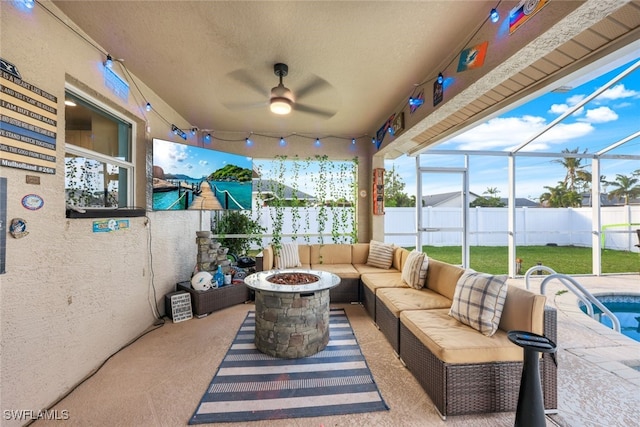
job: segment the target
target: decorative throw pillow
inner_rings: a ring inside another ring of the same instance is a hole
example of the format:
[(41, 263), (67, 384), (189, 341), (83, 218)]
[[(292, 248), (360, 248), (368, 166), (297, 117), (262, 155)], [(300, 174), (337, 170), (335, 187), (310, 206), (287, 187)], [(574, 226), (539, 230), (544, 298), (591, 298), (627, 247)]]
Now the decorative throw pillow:
[(492, 336), (497, 331), (506, 297), (507, 289), (506, 276), (495, 276), (484, 273), (472, 272), (465, 272), (457, 282), (449, 315), (461, 322), (477, 330), (487, 336)]
[(428, 273), (429, 259), (428, 255), (425, 252), (424, 257), (424, 259), (422, 265), (420, 269), (420, 279), (419, 277), (420, 288), (422, 288), (426, 285), (427, 273)]
[(301, 266), (299, 255), (298, 246), (296, 242), (289, 242), (287, 243), (282, 243), (280, 249), (276, 250), (277, 254), (275, 256), (275, 268), (280, 269), (293, 268)]
[(368, 258), (367, 261), (367, 265), (379, 268), (385, 269), (389, 269), (392, 265), (394, 248), (392, 244), (388, 244), (372, 240), (370, 241)]
[(420, 282), (420, 276), (425, 254), (416, 250), (412, 250), (409, 254), (404, 264), (401, 275), (402, 281), (411, 287), (416, 289), (420, 289), (424, 286)]

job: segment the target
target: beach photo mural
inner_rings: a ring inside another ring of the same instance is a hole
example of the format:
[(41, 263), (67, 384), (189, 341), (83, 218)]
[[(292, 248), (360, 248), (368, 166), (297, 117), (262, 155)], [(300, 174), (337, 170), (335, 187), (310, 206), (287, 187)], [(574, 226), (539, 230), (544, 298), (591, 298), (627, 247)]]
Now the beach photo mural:
[(252, 159), (249, 157), (153, 138), (153, 210), (183, 210), (188, 209), (211, 210), (250, 210), (252, 205)]

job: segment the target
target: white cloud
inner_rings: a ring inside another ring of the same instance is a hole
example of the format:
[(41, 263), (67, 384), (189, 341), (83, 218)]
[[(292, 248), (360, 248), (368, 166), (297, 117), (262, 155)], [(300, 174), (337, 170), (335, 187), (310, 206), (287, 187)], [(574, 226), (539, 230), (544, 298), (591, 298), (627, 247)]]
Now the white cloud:
[(604, 123), (614, 121), (618, 119), (618, 114), (608, 107), (603, 106), (598, 108), (592, 109), (587, 110), (585, 117), (579, 120), (591, 123)]
[[(507, 150), (515, 148), (545, 128), (548, 124), (544, 118), (535, 116), (522, 116), (524, 117), (495, 118), (469, 131), (450, 140), (446, 145), (456, 145), (456, 149), (467, 150)], [(560, 123), (543, 134), (527, 146), (527, 151), (536, 151), (547, 149), (552, 145), (580, 138), (592, 132), (594, 128), (588, 123), (581, 122), (577, 123)]]
[(198, 164), (201, 166), (206, 166), (210, 163), (206, 160), (199, 160)]
[(601, 94), (597, 98), (598, 101), (607, 100), (616, 100), (626, 98), (633, 98), (640, 97), (640, 92), (630, 89), (625, 88), (624, 84), (618, 84), (606, 90)]
[[(581, 102), (586, 96), (578, 93), (577, 95), (573, 95), (566, 99), (566, 103), (556, 104), (552, 104), (548, 112), (554, 114), (561, 115), (565, 113), (571, 108)], [(584, 107), (581, 107), (572, 114), (572, 116), (577, 116), (581, 115), (584, 111)]]

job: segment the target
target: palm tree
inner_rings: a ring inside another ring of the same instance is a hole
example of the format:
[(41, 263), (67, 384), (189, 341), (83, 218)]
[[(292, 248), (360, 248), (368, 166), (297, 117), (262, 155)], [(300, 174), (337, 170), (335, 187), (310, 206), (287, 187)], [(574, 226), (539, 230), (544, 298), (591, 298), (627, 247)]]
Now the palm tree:
[[(578, 172), (583, 170), (585, 166), (581, 164), (583, 158), (573, 157), (566, 157), (562, 159), (554, 160), (552, 161), (563, 165), (567, 171), (566, 175), (563, 182), (568, 190), (572, 191), (576, 191), (576, 183), (580, 180)], [(576, 154), (579, 152), (579, 148), (575, 148), (574, 150), (564, 149), (563, 148), (562, 153), (567, 153)], [(583, 153), (583, 154), (587, 152), (586, 148)]]
[(569, 190), (565, 182), (559, 181), (555, 187), (545, 186), (548, 191), (542, 194), (539, 199), (542, 204), (546, 203), (550, 207), (580, 207), (582, 203), (582, 198), (580, 194), (573, 190)]
[(617, 188), (609, 192), (609, 199), (616, 197), (625, 200), (625, 205), (629, 205), (629, 200), (635, 198), (640, 197), (640, 178), (635, 178), (636, 173), (635, 172), (630, 176), (616, 174), (616, 179), (606, 183)]

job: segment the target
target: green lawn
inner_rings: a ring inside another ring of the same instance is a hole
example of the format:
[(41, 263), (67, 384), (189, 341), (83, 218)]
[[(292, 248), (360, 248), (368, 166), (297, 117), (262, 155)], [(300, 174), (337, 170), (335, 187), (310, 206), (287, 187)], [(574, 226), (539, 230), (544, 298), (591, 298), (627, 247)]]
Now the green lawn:
[[(539, 262), (561, 274), (592, 274), (592, 252), (590, 248), (567, 246), (523, 246), (518, 248), (515, 256), (522, 259), (521, 275), (525, 273), (528, 269)], [(508, 274), (508, 251), (507, 247), (472, 246), (470, 250), (470, 267), (475, 270), (493, 274)], [(640, 272), (640, 254), (626, 251), (602, 250), (602, 273), (619, 273)], [(454, 246), (441, 247), (423, 246), (423, 251), (435, 259), (454, 264), (461, 264), (461, 248)]]

